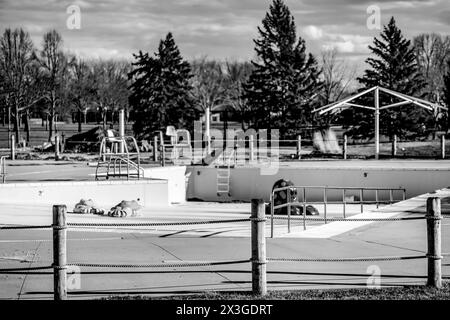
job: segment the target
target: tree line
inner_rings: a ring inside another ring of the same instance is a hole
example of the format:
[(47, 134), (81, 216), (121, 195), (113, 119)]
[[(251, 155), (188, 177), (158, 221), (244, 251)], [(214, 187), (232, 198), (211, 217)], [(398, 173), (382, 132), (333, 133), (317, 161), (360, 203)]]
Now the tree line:
[(61, 36), (55, 29), (44, 34), (41, 49), (36, 49), (28, 33), (22, 29), (18, 28), (14, 30), (6, 29), (0, 39), (0, 106), (2, 107), (3, 117), (13, 124), (13, 129), (18, 142), (20, 137), (19, 123), (23, 118), (26, 135), (26, 140), (30, 141), (30, 117), (31, 113), (38, 113), (49, 120), (49, 141), (54, 134), (54, 123), (58, 115), (60, 119), (68, 118), (71, 112), (77, 112), (79, 131), (81, 131), (82, 113), (89, 107), (94, 107), (100, 111), (104, 118), (108, 109), (126, 108), (128, 104), (128, 74), (131, 65), (126, 61), (114, 60), (84, 60), (63, 50), (63, 40)]
[[(356, 70), (340, 58), (336, 49), (324, 50), (319, 58), (307, 52), (304, 38), (297, 36), (294, 18), (282, 0), (274, 0), (258, 29), (258, 36), (254, 41), (256, 58), (249, 63), (231, 66), (227, 63), (223, 66), (214, 61), (189, 63), (183, 59), (171, 33), (161, 41), (157, 52), (152, 56), (140, 52), (135, 56), (134, 71), (130, 74), (131, 86), (130, 102), (136, 119), (135, 131), (145, 137), (166, 125), (185, 126), (198, 116), (198, 112), (224, 107), (238, 113), (243, 128), (267, 129), (278, 128), (282, 138), (294, 137), (303, 128), (326, 128), (332, 123), (341, 123), (352, 137), (365, 139), (373, 137), (373, 113), (350, 108), (339, 114), (317, 116), (312, 110), (317, 107), (325, 105), (377, 85), (438, 104), (450, 106), (450, 35), (422, 34), (410, 40), (405, 37), (393, 17), (369, 47), (370, 55), (365, 61), (368, 67), (361, 76), (357, 76)], [(398, 108), (385, 110), (381, 113), (381, 133), (389, 137), (396, 135), (402, 138), (416, 138), (439, 129), (448, 131), (450, 120), (448, 113), (435, 112), (430, 113), (412, 106), (406, 105)], [(383, 105), (394, 103), (393, 99), (382, 95), (380, 99)], [(355, 89), (350, 83), (354, 77), (358, 83)], [(373, 104), (370, 98), (362, 103)]]
[[(191, 129), (193, 122), (208, 110), (226, 112), (234, 115), (243, 128), (267, 129), (278, 128), (282, 138), (291, 137), (304, 128), (313, 127), (325, 128), (332, 123), (339, 123), (348, 129), (349, 134), (359, 138), (373, 137), (373, 113), (350, 109), (341, 113), (319, 116), (311, 111), (315, 108), (336, 101), (358, 91), (377, 85), (444, 105), (450, 106), (450, 36), (435, 34), (421, 34), (410, 40), (404, 36), (393, 17), (369, 47), (371, 54), (366, 60), (367, 68), (362, 75), (358, 75), (348, 62), (340, 58), (336, 49), (325, 50), (319, 57), (307, 52), (305, 40), (297, 35), (295, 20), (286, 4), (281, 0), (273, 0), (258, 30), (258, 35), (254, 42), (256, 58), (249, 62), (233, 61), (219, 61), (205, 57), (191, 61), (184, 59), (170, 31), (160, 42), (155, 54), (140, 51), (133, 55), (133, 61), (121, 60), (86, 60), (64, 51), (62, 37), (54, 29), (43, 36), (41, 49), (36, 49), (27, 32), (21, 29), (6, 29), (0, 39), (0, 106), (13, 123), (15, 134), (19, 140), (19, 120), (23, 116), (28, 141), (30, 128), (28, 121), (31, 112), (42, 112), (50, 121), (49, 139), (53, 136), (52, 125), (57, 114), (64, 118), (71, 112), (76, 112), (80, 132), (82, 128), (82, 114), (88, 107), (101, 113), (105, 123), (106, 111), (124, 108), (133, 124), (135, 134), (141, 138), (148, 138), (157, 130), (163, 130), (169, 125)], [(449, 130), (450, 118), (447, 113), (431, 113), (409, 106), (385, 110), (381, 114), (381, 133), (388, 136), (415, 137), (427, 128)], [(393, 103), (385, 97), (381, 97), (381, 103)], [(350, 83), (355, 77), (357, 82), (356, 88)]]

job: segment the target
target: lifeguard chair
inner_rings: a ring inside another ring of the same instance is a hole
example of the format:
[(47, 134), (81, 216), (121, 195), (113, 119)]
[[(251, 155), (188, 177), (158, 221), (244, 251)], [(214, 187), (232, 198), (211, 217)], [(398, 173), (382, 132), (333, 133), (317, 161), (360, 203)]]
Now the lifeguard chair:
[(191, 139), (189, 131), (185, 129), (179, 129), (175, 131), (175, 138), (173, 143), (172, 156), (174, 163), (178, 164), (191, 164), (192, 160), (192, 152)]

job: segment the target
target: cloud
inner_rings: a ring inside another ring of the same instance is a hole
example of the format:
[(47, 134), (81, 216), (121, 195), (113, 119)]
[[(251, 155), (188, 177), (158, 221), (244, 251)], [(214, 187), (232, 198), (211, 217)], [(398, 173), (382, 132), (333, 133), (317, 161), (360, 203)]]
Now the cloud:
[[(254, 55), (254, 44), (252, 40), (258, 36), (257, 30), (269, 7), (271, 0), (133, 0), (127, 1), (111, 0), (0, 0), (0, 30), (9, 27), (24, 27), (29, 31), (37, 47), (41, 45), (43, 33), (53, 27), (63, 35), (65, 47), (70, 50), (87, 56), (124, 57), (132, 58), (132, 54), (140, 50), (154, 52), (162, 38), (171, 30), (184, 57), (189, 59), (205, 55), (211, 58), (224, 59), (228, 58), (251, 59)], [(369, 53), (367, 47), (380, 32), (377, 30), (368, 30), (366, 26), (368, 15), (366, 10), (369, 5), (376, 4), (380, 6), (383, 25), (393, 16), (404, 33), (411, 38), (423, 32), (449, 33), (450, 15), (450, 0), (399, 1), (379, 0), (284, 0), (294, 16), (299, 35), (306, 39), (307, 49), (317, 55), (325, 48), (336, 47), (344, 57), (354, 59), (355, 63), (362, 63)], [(70, 30), (66, 29), (67, 7), (72, 4), (80, 5), (82, 15), (81, 30)]]
[(323, 34), (323, 30), (313, 25), (311, 25), (304, 28), (303, 27), (303, 32), (308, 36), (311, 38), (316, 40), (322, 38)]
[(348, 53), (360, 55), (364, 56), (369, 53), (368, 45), (372, 43), (373, 39), (370, 37), (366, 37), (357, 35), (347, 34), (337, 34), (329, 33), (324, 36), (324, 42), (321, 49), (328, 50), (335, 48), (341, 53)]

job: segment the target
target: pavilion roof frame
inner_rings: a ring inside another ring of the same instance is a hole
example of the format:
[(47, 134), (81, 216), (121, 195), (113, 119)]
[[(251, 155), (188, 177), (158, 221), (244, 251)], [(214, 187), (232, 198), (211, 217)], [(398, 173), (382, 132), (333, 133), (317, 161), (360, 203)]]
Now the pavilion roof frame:
[[(375, 114), (375, 158), (379, 159), (379, 114), (381, 110), (383, 110), (408, 104), (412, 104), (430, 111), (434, 112), (440, 109), (443, 110), (448, 110), (448, 108), (442, 106), (422, 99), (410, 96), (388, 89), (379, 86), (378, 85), (351, 96), (315, 109), (311, 112), (321, 115), (335, 110), (340, 111), (353, 107), (373, 110)], [(352, 101), (374, 91), (374, 106), (367, 106), (356, 103)], [(380, 91), (401, 100), (401, 101), (382, 106), (380, 106), (379, 95)]]

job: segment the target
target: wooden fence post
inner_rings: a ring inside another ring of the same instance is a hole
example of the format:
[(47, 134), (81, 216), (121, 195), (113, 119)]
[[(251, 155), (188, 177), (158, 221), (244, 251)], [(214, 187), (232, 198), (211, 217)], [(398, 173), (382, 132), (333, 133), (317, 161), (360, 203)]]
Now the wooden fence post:
[(441, 251), (441, 200), (437, 197), (431, 197), (427, 199), (427, 212), (426, 216), (427, 220), (427, 234), (428, 250), (427, 254), (428, 260), (428, 274), (427, 285), (437, 288), (442, 288), (442, 279), (441, 264), (442, 260)]
[(60, 139), (58, 135), (56, 135), (55, 138), (55, 160), (58, 161), (60, 157)]
[(442, 135), (441, 138), (441, 159), (445, 159), (445, 153), (446, 151), (445, 148), (446, 150), (445, 145), (445, 135)]
[(161, 152), (160, 156), (161, 164), (162, 167), (165, 167), (165, 148), (164, 141), (162, 141), (160, 147), (161, 145)]
[(13, 135), (15, 134), (11, 135), (11, 160), (15, 160), (15, 152), (16, 154), (15, 149), (16, 145), (15, 144), (15, 135)]
[(63, 300), (67, 299), (67, 270), (66, 239), (67, 228), (66, 221), (66, 205), (53, 205), (53, 252), (54, 284), (54, 300)]
[(153, 140), (153, 161), (158, 161), (158, 145), (157, 136), (155, 136)]
[(391, 152), (393, 158), (394, 157), (397, 155), (397, 135), (394, 135), (393, 137), (392, 144), (392, 148)]
[(252, 162), (254, 161), (254, 137), (255, 136), (251, 135), (249, 137), (249, 151), (250, 153), (249, 157), (249, 161)]
[(64, 153), (65, 147), (65, 135), (66, 134), (62, 133), (61, 138), (61, 153)]
[(301, 135), (298, 135), (297, 138), (297, 143), (296, 154), (298, 159), (302, 158), (301, 157)]
[(101, 149), (102, 159), (103, 162), (106, 162), (106, 157), (105, 153), (107, 152), (106, 141), (105, 142), (105, 143), (101, 145)]
[(344, 135), (343, 138), (344, 138), (343, 145), (343, 159), (347, 159), (347, 135)]
[(251, 202), (251, 248), (252, 256), (251, 254), (252, 268), (252, 292), (256, 295), (264, 295), (267, 293), (266, 270), (266, 250), (265, 227), (265, 205), (263, 199), (252, 199)]

